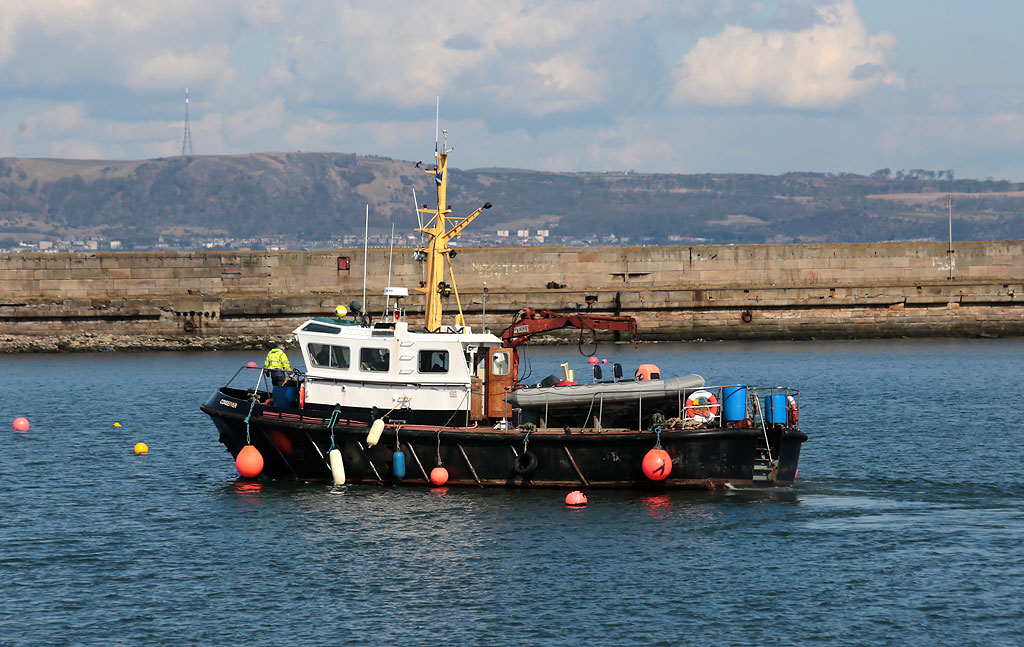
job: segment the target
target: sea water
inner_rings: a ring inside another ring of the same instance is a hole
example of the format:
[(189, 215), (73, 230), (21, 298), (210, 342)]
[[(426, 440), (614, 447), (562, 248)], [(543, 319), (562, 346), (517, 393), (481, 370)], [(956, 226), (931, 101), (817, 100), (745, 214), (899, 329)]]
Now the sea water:
[[(711, 384), (785, 385), (801, 389), (801, 425), (808, 435), (795, 488), (677, 493), (590, 490), (586, 509), (566, 509), (562, 490), (453, 489), (240, 482), (211, 422), (197, 407), (240, 366), (263, 358), (253, 353), (115, 353), (0, 356), (5, 385), (0, 411), (0, 609), (0, 645), (585, 645), (1015, 645), (1024, 643), (1024, 340), (907, 341), (657, 344), (601, 346), (596, 355), (631, 372), (641, 363), (656, 362), (665, 376), (698, 372)], [(579, 381), (587, 381), (589, 347), (563, 346), (530, 350), (524, 364), (538, 381), (568, 360)], [(30, 431), (18, 434), (9, 425), (19, 415), (31, 420)], [(148, 455), (133, 454), (137, 441), (149, 445)]]

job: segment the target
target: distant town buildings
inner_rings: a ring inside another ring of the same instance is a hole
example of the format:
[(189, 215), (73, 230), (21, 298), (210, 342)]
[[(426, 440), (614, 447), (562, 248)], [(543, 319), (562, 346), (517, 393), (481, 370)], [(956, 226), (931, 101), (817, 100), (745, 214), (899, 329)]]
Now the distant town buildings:
[[(32, 241), (0, 241), (0, 253), (50, 253), (73, 252), (237, 250), (242, 251), (274, 251), (361, 248), (364, 243), (362, 234), (343, 234), (334, 237), (311, 240), (303, 240), (287, 235), (248, 237), (212, 236), (160, 236), (148, 242), (105, 239), (101, 237), (81, 239), (72, 238), (64, 239), (56, 238)], [(561, 246), (578, 247), (600, 245), (656, 245), (691, 244), (704, 239), (675, 236), (669, 236), (667, 240), (648, 237), (634, 239), (613, 235), (560, 236), (551, 229), (540, 229), (493, 230), (481, 232), (466, 231), (454, 244), (464, 247)], [(371, 248), (415, 248), (421, 244), (420, 234), (395, 234), (393, 242), (390, 233), (371, 233), (365, 243)]]

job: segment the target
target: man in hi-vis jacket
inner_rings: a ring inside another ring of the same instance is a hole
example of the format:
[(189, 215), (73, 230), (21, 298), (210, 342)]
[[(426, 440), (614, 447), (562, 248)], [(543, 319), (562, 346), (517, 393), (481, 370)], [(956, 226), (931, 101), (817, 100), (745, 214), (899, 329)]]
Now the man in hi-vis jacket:
[(278, 344), (275, 348), (271, 349), (266, 358), (264, 368), (270, 371), (271, 381), (273, 386), (280, 386), (284, 384), (287, 376), (286, 372), (291, 370), (288, 358), (284, 351), (284, 344)]

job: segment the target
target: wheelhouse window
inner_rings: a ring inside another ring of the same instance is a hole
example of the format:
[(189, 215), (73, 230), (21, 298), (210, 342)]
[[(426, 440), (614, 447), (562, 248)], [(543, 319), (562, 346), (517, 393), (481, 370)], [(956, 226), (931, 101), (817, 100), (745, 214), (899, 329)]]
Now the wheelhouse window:
[(307, 332), (312, 332), (332, 334), (339, 334), (341, 329), (339, 327), (331, 325), (326, 325), (315, 322), (310, 322), (301, 329)]
[(364, 371), (379, 372), (385, 372), (389, 371), (389, 365), (390, 353), (388, 349), (384, 348), (362, 348), (360, 351), (360, 369)]
[(421, 350), (419, 354), (418, 370), (422, 373), (447, 373), (449, 370), (449, 352), (445, 350)]
[(511, 368), (510, 351), (502, 351), (494, 352), (491, 357), (491, 374), (497, 376), (509, 375)]
[(316, 366), (346, 369), (350, 367), (350, 352), (349, 347), (316, 343), (308, 343), (309, 354), (312, 364)]

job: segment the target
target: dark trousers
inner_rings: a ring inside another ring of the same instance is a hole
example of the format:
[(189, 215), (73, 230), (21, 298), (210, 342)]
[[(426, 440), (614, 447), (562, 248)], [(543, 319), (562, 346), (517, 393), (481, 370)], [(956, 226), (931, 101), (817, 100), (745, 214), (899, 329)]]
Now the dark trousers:
[(279, 386), (284, 385), (286, 380), (287, 374), (284, 370), (278, 369), (270, 369), (271, 382), (273, 386)]

